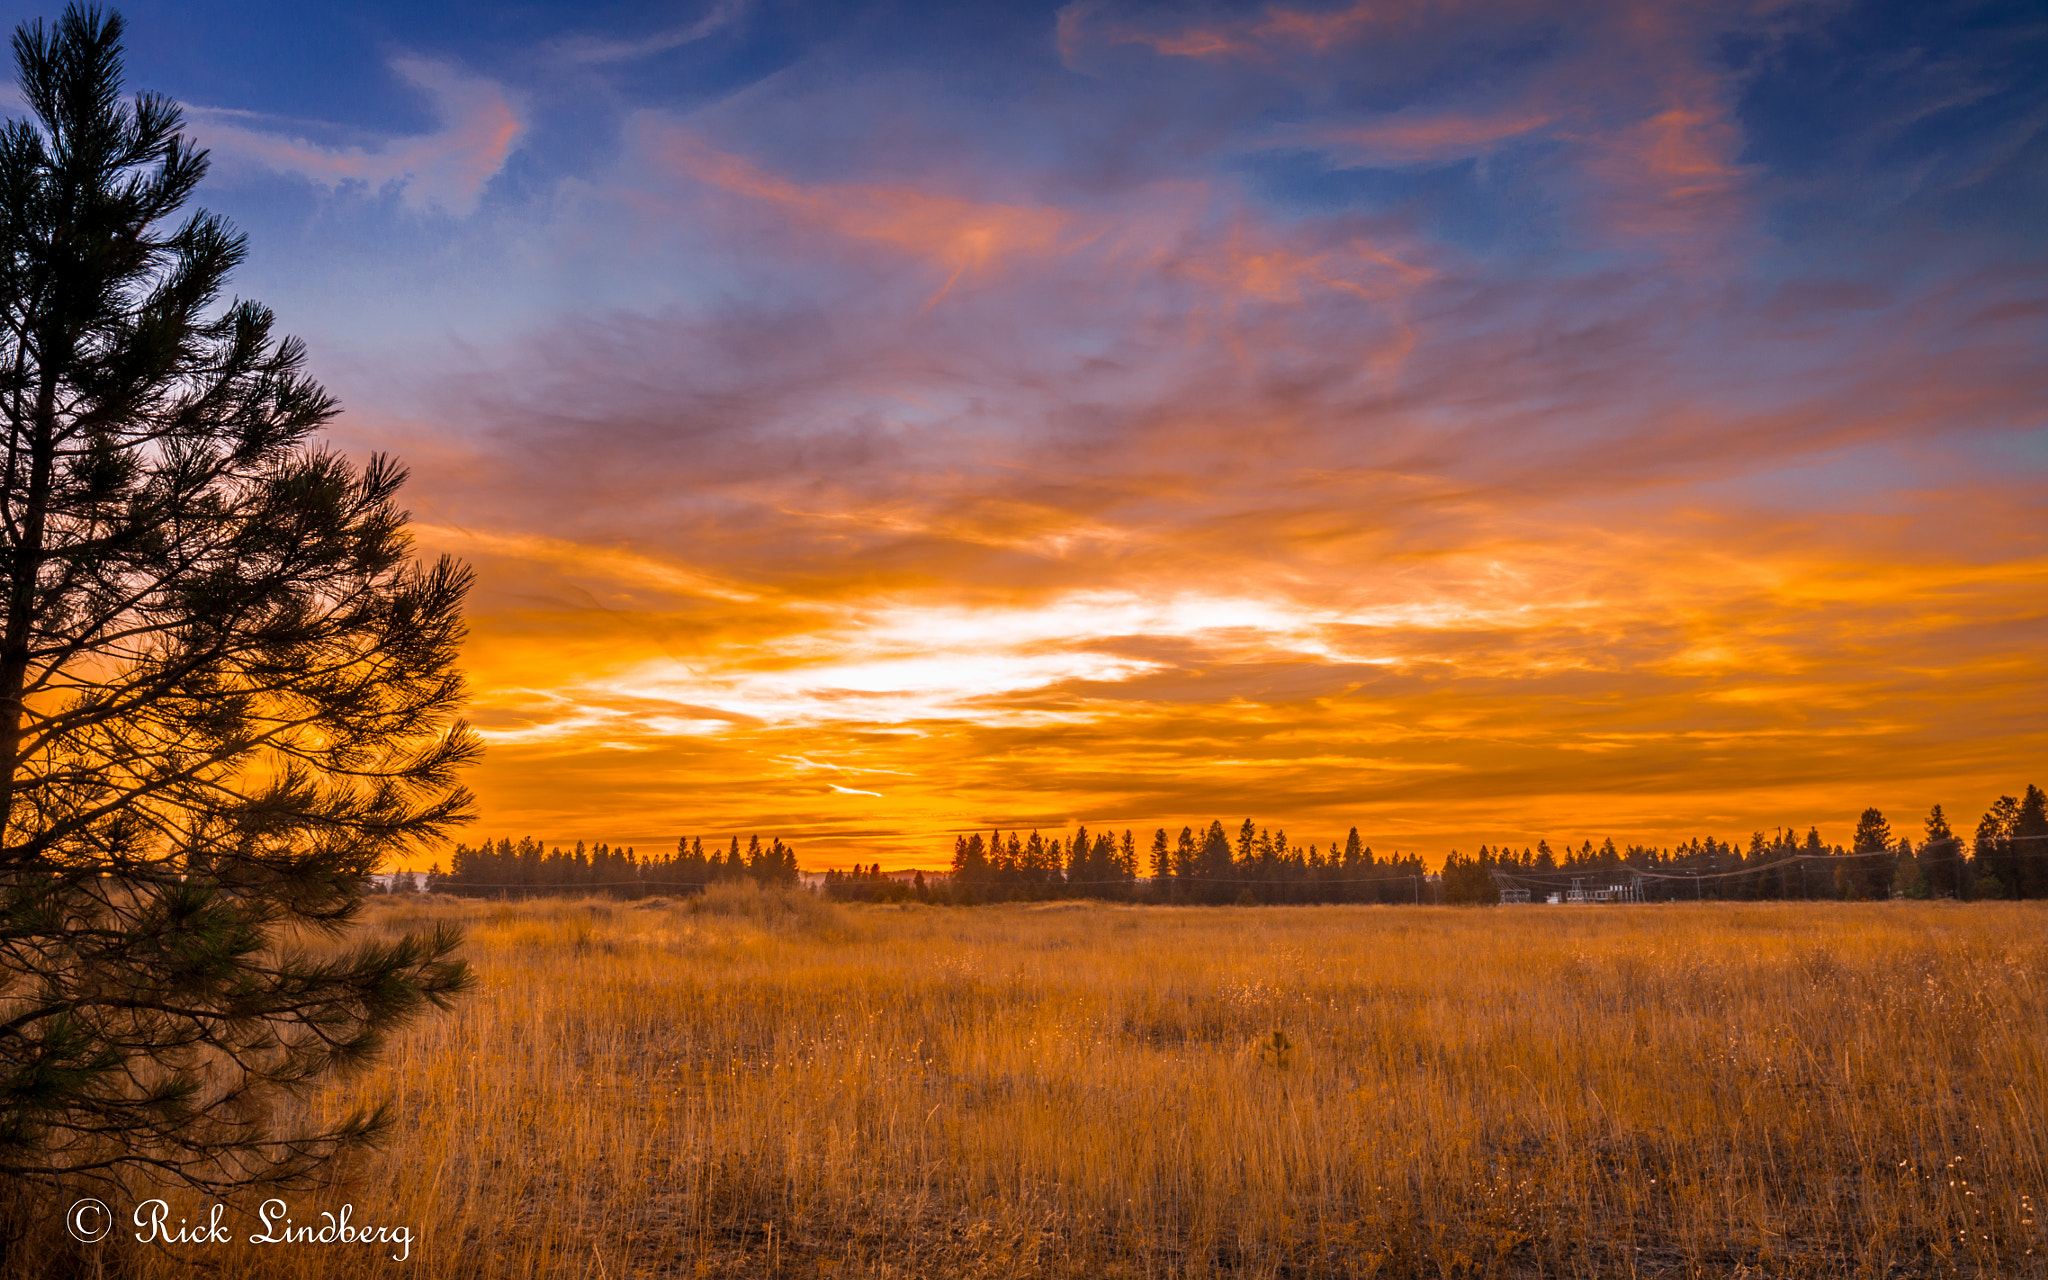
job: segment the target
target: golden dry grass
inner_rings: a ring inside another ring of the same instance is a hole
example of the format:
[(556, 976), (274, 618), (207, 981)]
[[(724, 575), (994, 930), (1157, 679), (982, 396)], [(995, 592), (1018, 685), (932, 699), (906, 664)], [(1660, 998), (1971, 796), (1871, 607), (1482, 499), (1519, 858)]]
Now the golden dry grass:
[(203, 1256), (233, 1275), (311, 1277), (950, 1276), (2045, 1275), (2038, 1209), (2048, 1181), (2048, 911), (2037, 905), (1873, 904), (1470, 909), (1037, 907), (852, 909), (731, 892), (705, 910), (674, 904), (417, 902), (380, 906), (371, 927), (398, 932), (441, 917), (465, 921), (482, 988), (455, 1011), (404, 1036), (376, 1074), (315, 1105), (388, 1090), (406, 1116), (390, 1148), (352, 1164), (342, 1185), (290, 1197), (299, 1219), (351, 1202), (357, 1223), (409, 1223), (419, 1237), (402, 1269), (370, 1249), (313, 1245), (173, 1247), (142, 1267), (156, 1275)]

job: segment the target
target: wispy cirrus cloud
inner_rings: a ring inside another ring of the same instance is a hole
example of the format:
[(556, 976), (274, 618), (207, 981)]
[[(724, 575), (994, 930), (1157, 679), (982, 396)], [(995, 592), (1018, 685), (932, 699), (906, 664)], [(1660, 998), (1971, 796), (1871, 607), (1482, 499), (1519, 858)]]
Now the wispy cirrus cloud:
[(1752, 171), (1741, 160), (1740, 77), (1714, 49), (1731, 32), (1763, 40), (1773, 20), (1756, 6), (1635, 8), (1619, 0), (1563, 7), (1481, 0), (1448, 10), (1368, 3), (1326, 9), (1267, 4), (1232, 14), (1192, 17), (1174, 10), (1100, 0), (1070, 6), (1062, 14), (1062, 55), (1081, 69), (1121, 51), (1144, 50), (1158, 61), (1149, 67), (1105, 64), (1101, 74), (1212, 81), (1219, 90), (1269, 99), (1274, 111), (1298, 118), (1301, 87), (1345, 103), (1306, 117), (1265, 123), (1235, 140), (1244, 151), (1310, 151), (1332, 171), (1432, 169), (1479, 160), (1476, 182), (1500, 181), (1505, 163), (1507, 188), (1528, 192), (1554, 213), (1561, 241), (1584, 252), (1624, 246), (1700, 270), (1753, 228)]
[(474, 212), (488, 182), (504, 167), (526, 127), (513, 97), (498, 84), (467, 73), (448, 63), (410, 55), (392, 59), (391, 70), (431, 99), (441, 126), (432, 133), (386, 139), (373, 144), (335, 146), (309, 140), (302, 128), (251, 112), (195, 106), (187, 110), (199, 140), (219, 156), (251, 163), (334, 190), (358, 187), (377, 194), (395, 191), (406, 208), (465, 216)]
[(577, 64), (610, 64), (631, 62), (669, 52), (704, 40), (732, 29), (742, 21), (749, 7), (748, 0), (716, 0), (698, 18), (667, 27), (646, 35), (629, 38), (581, 33), (559, 38), (551, 43), (549, 50)]
[(1401, 112), (1367, 123), (1296, 128), (1277, 132), (1269, 144), (1319, 150), (1335, 165), (1349, 167), (1388, 167), (1444, 163), (1483, 155), (1504, 144), (1537, 136), (1558, 119), (1557, 114), (1515, 109), (1482, 114), (1461, 111)]
[(1238, 59), (1265, 60), (1297, 53), (1323, 54), (1376, 30), (1413, 24), (1416, 14), (1413, 5), (1362, 0), (1325, 10), (1269, 4), (1250, 14), (1234, 18), (1180, 23), (1172, 13), (1120, 13), (1111, 5), (1079, 0), (1060, 11), (1058, 31), (1061, 49), (1070, 62), (1084, 45), (1142, 45), (1165, 57), (1221, 60)]
[(743, 157), (717, 150), (686, 130), (656, 125), (649, 140), (649, 152), (673, 172), (776, 209), (798, 221), (850, 239), (871, 242), (934, 261), (947, 273), (939, 297), (966, 275), (993, 270), (1011, 260), (1063, 252), (1075, 243), (1075, 218), (1056, 208), (969, 200), (905, 184), (842, 183), (802, 184), (768, 172)]

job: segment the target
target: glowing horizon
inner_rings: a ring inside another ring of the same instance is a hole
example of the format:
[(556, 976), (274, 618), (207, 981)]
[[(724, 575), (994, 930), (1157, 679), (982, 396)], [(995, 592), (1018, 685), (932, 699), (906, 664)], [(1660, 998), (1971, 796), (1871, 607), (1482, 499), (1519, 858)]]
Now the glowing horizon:
[(1897, 15), (1868, 6), (1247, 4), (1185, 12), (1081, 0), (1062, 6), (786, 14), (750, 5), (520, 11), (479, 32), (477, 14), (273, 15), (251, 29), (236, 75), (171, 36), (187, 6), (130, 9), (133, 81), (184, 99), (216, 166), (200, 196), (251, 234), (239, 291), (273, 305), (345, 405), (336, 447), (404, 457), (420, 549), (472, 562), (471, 716), (490, 749), (472, 778), (482, 819), (466, 836), (672, 848), (676, 837), (782, 836), (809, 868), (944, 866), (956, 832), (1261, 824), (1325, 846), (1354, 826), (1381, 853), (1591, 841), (1656, 844), (1813, 825), (1833, 844), (1874, 804), (1907, 836), (1937, 802), (1960, 833), (2048, 761), (2048, 248), (2035, 221), (2048, 181), (2048, 91), (2030, 71), (2045, 37), (2017, 15)]

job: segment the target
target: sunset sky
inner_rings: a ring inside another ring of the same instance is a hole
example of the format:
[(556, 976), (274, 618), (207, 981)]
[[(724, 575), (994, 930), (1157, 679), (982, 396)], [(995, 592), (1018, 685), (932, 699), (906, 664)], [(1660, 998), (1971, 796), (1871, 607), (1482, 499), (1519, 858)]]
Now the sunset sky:
[[(178, 97), (215, 162), (200, 198), (250, 235), (239, 291), (270, 304), (346, 408), (336, 447), (402, 455), (421, 549), (473, 563), (470, 717), (486, 739), (476, 835), (671, 847), (678, 835), (781, 834), (806, 866), (942, 866), (958, 831), (1263, 823), (1324, 845), (1353, 826), (1380, 852), (1612, 838), (1655, 843), (1814, 824), (1835, 843), (1870, 804), (1911, 835), (1937, 801), (1960, 829), (2048, 766), (2048, 9), (2030, 5), (1794, 3), (802, 4), (720, 0), (708, 5), (127, 3), (130, 82)], [(8, 25), (56, 8), (6, 5)]]

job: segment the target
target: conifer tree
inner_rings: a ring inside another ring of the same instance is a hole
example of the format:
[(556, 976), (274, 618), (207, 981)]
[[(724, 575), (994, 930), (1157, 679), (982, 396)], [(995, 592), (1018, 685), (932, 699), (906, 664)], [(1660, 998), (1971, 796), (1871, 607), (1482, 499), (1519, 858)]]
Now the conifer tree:
[[(1834, 880), (1828, 868), (1815, 866), (1812, 862), (1801, 862), (1801, 882), (1802, 896), (1813, 897), (1834, 897)], [(1817, 827), (1810, 827), (1799, 852), (1809, 860), (1828, 856), (1828, 850), (1818, 834)]]
[(0, 478), (0, 1185), (115, 1177), (139, 1165), (206, 1189), (302, 1174), (388, 1120), (378, 1107), (296, 1132), (274, 1128), (266, 1100), (372, 1058), (389, 1030), (465, 987), (453, 931), (312, 953), (286, 941), (294, 930), (339, 935), (358, 918), (370, 874), (390, 856), (440, 840), (469, 807), (454, 774), (478, 749), (453, 715), (463, 693), (456, 664), (469, 571), (451, 562), (416, 565), (396, 497), (405, 473), (381, 456), (359, 468), (313, 443), (337, 404), (302, 372), (303, 352), (257, 303), (221, 300), (245, 243), (220, 217), (180, 213), (207, 169), (206, 156), (180, 134), (180, 109), (159, 95), (121, 96), (121, 19), (73, 5), (52, 28), (23, 24), (12, 41), (28, 116), (0, 128), (0, 395), (7, 438)]
[(1208, 901), (1225, 901), (1224, 887), (1234, 876), (1230, 841), (1220, 821), (1215, 819), (1206, 832), (1197, 859), (1198, 877), (1214, 886), (1205, 894)]
[(676, 883), (663, 887), (691, 891), (703, 888), (708, 881), (708, 868), (703, 851), (701, 838), (680, 837), (677, 846), (677, 855), (673, 864), (672, 878)]
[(1853, 874), (1861, 896), (1878, 899), (1889, 898), (1896, 867), (1894, 859), (1888, 856), (1894, 849), (1889, 826), (1880, 811), (1874, 808), (1867, 808), (1861, 815), (1853, 838), (1852, 853), (1860, 855)]
[(1085, 887), (1086, 883), (1099, 878), (1090, 864), (1090, 855), (1092, 846), (1089, 832), (1084, 825), (1078, 828), (1068, 845), (1065, 862), (1065, 878), (1070, 885)]
[(952, 867), (952, 874), (955, 884), (966, 887), (980, 886), (987, 880), (988, 864), (983, 839), (977, 832), (971, 838), (963, 835), (957, 837)]
[(1057, 870), (1053, 864), (1056, 860), (1042, 834), (1034, 829), (1025, 843), (1020, 858), (1020, 875), (1028, 885), (1042, 888), (1050, 883)]
[(2023, 899), (2048, 896), (2048, 794), (2036, 785), (2028, 784), (2015, 812), (2011, 830), (2009, 863), (2012, 867), (2015, 896)]
[(1103, 851), (1099, 860), (1108, 874), (1105, 878), (1122, 881), (1127, 884), (1137, 877), (1137, 860), (1134, 836), (1127, 828), (1119, 837), (1112, 837), (1107, 831), (1098, 838)]
[(1935, 804), (1925, 822), (1925, 834), (1921, 854), (1930, 895), (1934, 897), (1959, 897), (1962, 885), (1963, 847), (1949, 826), (1941, 805)]
[(1972, 888), (1972, 896), (2013, 897), (2018, 890), (2017, 847), (2013, 839), (2020, 817), (2020, 800), (2010, 796), (2001, 796), (1981, 819), (1975, 836), (1974, 849), (1979, 874), (1978, 881)]
[(801, 881), (796, 852), (793, 847), (785, 844), (780, 838), (775, 838), (770, 846), (771, 862), (769, 870), (768, 882), (786, 888), (796, 887)]

